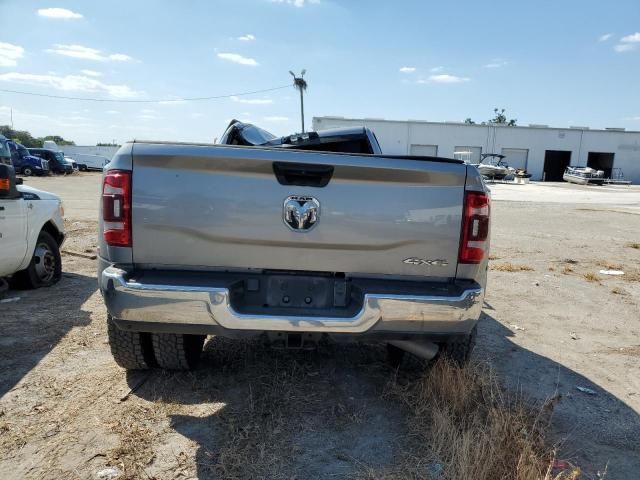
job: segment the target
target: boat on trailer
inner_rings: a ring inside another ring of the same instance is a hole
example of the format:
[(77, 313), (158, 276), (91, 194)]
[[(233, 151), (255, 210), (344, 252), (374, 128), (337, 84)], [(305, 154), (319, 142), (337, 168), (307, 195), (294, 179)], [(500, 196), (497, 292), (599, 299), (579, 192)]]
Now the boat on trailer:
[(594, 184), (601, 185), (605, 183), (604, 171), (594, 169), (589, 167), (567, 166), (563, 175), (563, 180), (567, 182), (582, 185)]
[(515, 175), (516, 170), (508, 165), (504, 160), (505, 156), (500, 154), (489, 153), (481, 155), (481, 160), (479, 164), (473, 164), (478, 170), (480, 174), (489, 179), (494, 180), (502, 180), (506, 177)]
[(625, 186), (631, 185), (632, 181), (624, 179), (624, 174), (621, 168), (613, 168), (612, 171), (611, 177), (606, 179), (604, 183), (608, 185), (627, 185)]

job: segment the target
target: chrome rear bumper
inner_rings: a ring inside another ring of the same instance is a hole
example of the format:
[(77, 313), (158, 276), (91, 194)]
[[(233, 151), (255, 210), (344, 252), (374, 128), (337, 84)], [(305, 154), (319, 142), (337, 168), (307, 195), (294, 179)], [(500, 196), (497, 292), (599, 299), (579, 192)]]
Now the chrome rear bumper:
[(467, 333), (473, 328), (480, 315), (484, 293), (483, 289), (477, 286), (463, 290), (452, 296), (430, 295), (365, 294), (362, 308), (353, 317), (279, 316), (239, 313), (230, 304), (230, 289), (207, 286), (153, 284), (128, 280), (126, 272), (112, 266), (104, 269), (101, 274), (100, 285), (108, 311), (114, 318), (125, 322), (128, 329), (148, 331), (150, 326), (160, 326), (163, 331), (184, 331), (187, 325), (192, 332), (200, 325), (202, 333), (214, 333), (224, 335), (224, 331), (246, 331), (261, 332), (268, 331), (340, 334), (396, 333), (419, 334), (445, 334)]

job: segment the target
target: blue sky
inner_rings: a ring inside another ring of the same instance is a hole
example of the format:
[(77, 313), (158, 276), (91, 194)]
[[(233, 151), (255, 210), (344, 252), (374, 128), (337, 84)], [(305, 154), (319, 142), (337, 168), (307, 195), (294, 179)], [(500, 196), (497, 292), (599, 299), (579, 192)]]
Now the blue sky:
[[(588, 0), (484, 1), (425, 1), (249, 0), (190, 1), (112, 0), (108, 2), (0, 0), (0, 88), (40, 93), (121, 100), (166, 99), (228, 94), (272, 88), (292, 83), (288, 71), (306, 68), (309, 87), (304, 101), (308, 127), (313, 116), (332, 115), (439, 121), (488, 118), (494, 107), (503, 107), (522, 124), (541, 123), (557, 126), (584, 125), (598, 128), (612, 126), (640, 130), (640, 4), (639, 0), (597, 1)], [(279, 135), (299, 130), (299, 99), (293, 87), (261, 94), (203, 102), (148, 104), (96, 103), (39, 98), (0, 92), (0, 124), (9, 124), (9, 109), (13, 109), (14, 128), (30, 130), (35, 135), (58, 134), (82, 144), (143, 138), (210, 142), (221, 134), (229, 118), (250, 120)]]

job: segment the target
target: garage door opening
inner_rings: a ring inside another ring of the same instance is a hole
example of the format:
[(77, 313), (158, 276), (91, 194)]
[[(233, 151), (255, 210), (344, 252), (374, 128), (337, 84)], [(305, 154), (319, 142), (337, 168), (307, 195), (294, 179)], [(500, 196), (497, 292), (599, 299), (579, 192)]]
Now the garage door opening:
[(543, 180), (557, 182), (562, 181), (563, 174), (567, 166), (569, 166), (571, 161), (571, 151), (551, 150), (546, 150), (545, 152), (544, 167)]
[(437, 145), (430, 145), (412, 144), (410, 147), (410, 155), (419, 156), (437, 156), (438, 149)]
[(604, 171), (605, 178), (611, 178), (614, 160), (614, 153), (604, 152), (588, 152), (587, 166), (592, 168), (596, 170), (600, 170)]
[(526, 170), (527, 168), (528, 153), (528, 149), (510, 148), (502, 148), (502, 153), (505, 157), (506, 162), (511, 168)]

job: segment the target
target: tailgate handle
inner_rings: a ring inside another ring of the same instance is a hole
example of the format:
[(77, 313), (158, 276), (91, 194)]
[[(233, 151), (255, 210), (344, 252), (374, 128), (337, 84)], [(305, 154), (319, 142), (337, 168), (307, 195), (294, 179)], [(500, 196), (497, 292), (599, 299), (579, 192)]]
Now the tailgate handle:
[(299, 163), (273, 162), (273, 170), (278, 182), (282, 185), (324, 187), (328, 184), (333, 174), (334, 167), (330, 165), (306, 164)]

